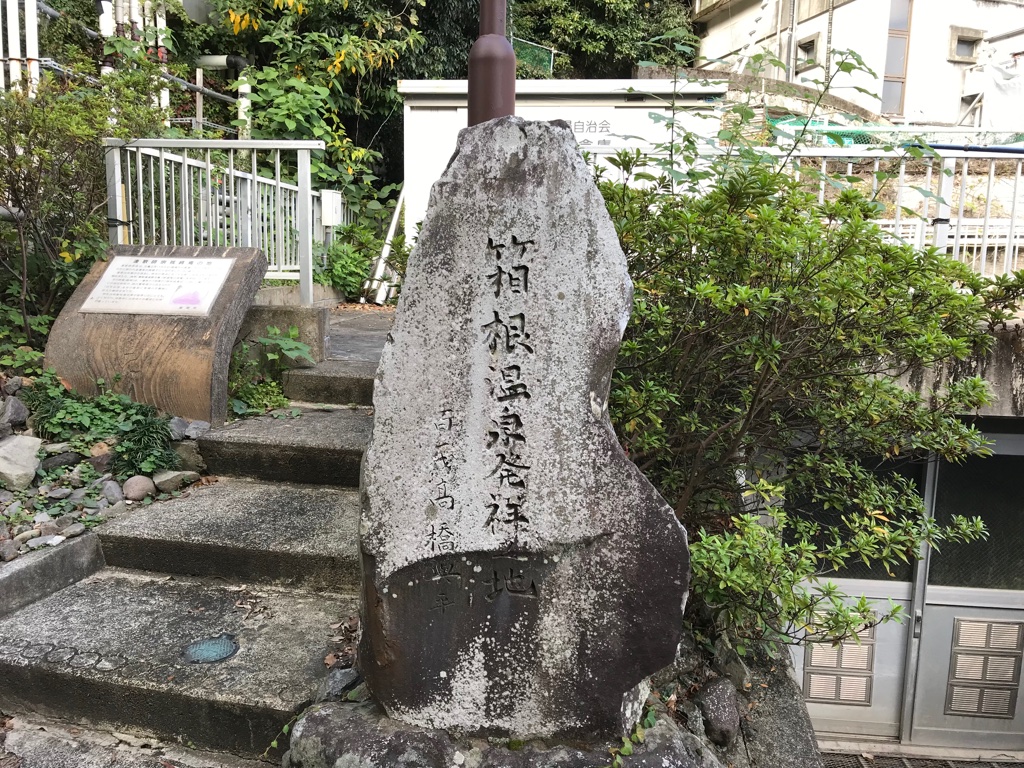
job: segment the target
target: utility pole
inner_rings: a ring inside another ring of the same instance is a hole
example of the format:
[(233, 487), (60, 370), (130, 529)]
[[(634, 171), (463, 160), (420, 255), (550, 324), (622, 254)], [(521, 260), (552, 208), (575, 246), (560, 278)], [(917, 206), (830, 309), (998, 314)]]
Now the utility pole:
[(506, 0), (481, 0), (480, 11), (480, 35), (473, 45), (469, 57), (468, 105), (468, 125), (472, 126), (495, 118), (515, 114), (515, 53), (506, 35)]

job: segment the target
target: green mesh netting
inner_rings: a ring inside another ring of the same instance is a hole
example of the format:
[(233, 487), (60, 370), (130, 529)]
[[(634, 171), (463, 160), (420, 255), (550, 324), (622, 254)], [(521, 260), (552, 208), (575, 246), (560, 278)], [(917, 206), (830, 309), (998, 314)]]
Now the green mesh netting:
[(535, 69), (545, 72), (550, 75), (552, 71), (552, 52), (550, 48), (513, 37), (512, 42), (517, 61)]

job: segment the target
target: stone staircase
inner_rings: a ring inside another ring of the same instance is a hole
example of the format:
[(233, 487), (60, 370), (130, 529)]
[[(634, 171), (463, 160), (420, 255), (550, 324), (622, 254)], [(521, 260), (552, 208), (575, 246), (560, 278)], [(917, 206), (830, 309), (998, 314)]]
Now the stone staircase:
[[(185, 497), (133, 509), (96, 529), (106, 565), (85, 579), (0, 618), (0, 710), (12, 715), (30, 713), (102, 729), (135, 730), (194, 747), (254, 756), (263, 754), (284, 726), (310, 703), (326, 670), (324, 657), (340, 648), (337, 623), (358, 612), (359, 565), (357, 555), (359, 465), (371, 427), (372, 360), (336, 361), (289, 375), (285, 391), (292, 399), (337, 405), (298, 405), (299, 416), (254, 418), (211, 431), (199, 443), (214, 482), (194, 487)], [(194, 641), (219, 638), (227, 632), (239, 646), (231, 657), (214, 663), (189, 663), (183, 653)]]

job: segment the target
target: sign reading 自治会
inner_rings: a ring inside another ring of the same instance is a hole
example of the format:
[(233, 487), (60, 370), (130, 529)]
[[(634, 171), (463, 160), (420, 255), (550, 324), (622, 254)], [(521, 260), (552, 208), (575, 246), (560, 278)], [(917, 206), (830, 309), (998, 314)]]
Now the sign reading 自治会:
[(142, 314), (208, 316), (213, 305), (222, 288), (234, 262), (228, 258), (182, 258), (115, 256), (79, 310), (90, 313)]

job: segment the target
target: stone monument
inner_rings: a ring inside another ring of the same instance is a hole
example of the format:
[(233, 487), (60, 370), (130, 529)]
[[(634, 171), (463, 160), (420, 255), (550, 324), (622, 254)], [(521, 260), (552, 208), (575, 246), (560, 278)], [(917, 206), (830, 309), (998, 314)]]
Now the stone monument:
[(110, 260), (96, 262), (53, 323), (44, 359), (67, 384), (84, 394), (97, 395), (99, 378), (110, 384), (118, 379), (118, 391), (174, 415), (219, 424), (225, 420), (227, 409), (227, 384), (231, 352), (241, 324), (266, 271), (268, 263), (259, 248), (185, 246), (113, 246)]
[(648, 694), (646, 677), (674, 661), (689, 578), (686, 534), (668, 506), (620, 448), (609, 420), (607, 403), (613, 367), (633, 296), (625, 259), (599, 191), (566, 123), (534, 123), (507, 116), (464, 131), (445, 175), (436, 183), (374, 386), (375, 424), (363, 468), (361, 539), (364, 612), (358, 663), (372, 694), (392, 718), (416, 726), (453, 732), (525, 738), (619, 736), (636, 725)]

